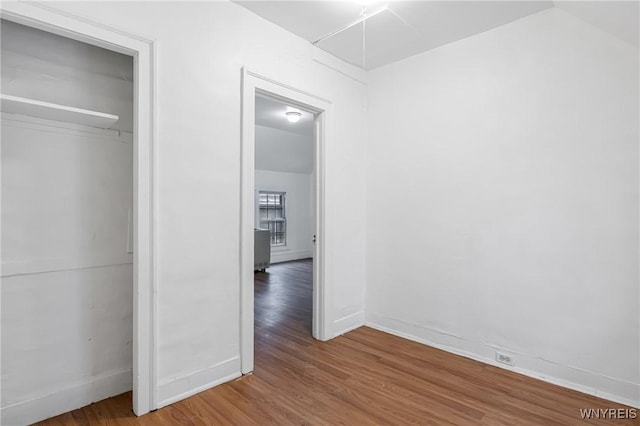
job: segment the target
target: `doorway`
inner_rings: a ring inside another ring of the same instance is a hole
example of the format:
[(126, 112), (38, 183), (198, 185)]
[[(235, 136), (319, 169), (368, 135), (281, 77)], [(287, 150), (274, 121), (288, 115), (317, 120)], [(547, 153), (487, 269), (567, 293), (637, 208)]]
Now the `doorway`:
[(254, 309), (256, 357), (261, 353), (261, 341), (269, 336), (274, 336), (285, 330), (296, 330), (298, 340), (312, 337), (313, 278), (313, 249), (315, 229), (315, 203), (314, 130), (315, 114), (292, 106), (290, 101), (280, 100), (256, 93), (255, 106), (255, 214), (254, 263)]
[[(133, 64), (133, 118), (130, 142), (133, 152), (131, 168), (133, 181), (130, 194), (133, 202), (127, 217), (127, 233), (126, 250), (133, 251), (131, 267), (133, 277), (131, 318), (132, 338), (129, 342), (132, 358), (130, 380), (133, 389), (132, 408), (137, 415), (145, 414), (156, 407), (155, 396), (155, 380), (154, 269), (154, 224), (153, 169), (154, 163), (152, 154), (153, 138), (152, 57), (153, 43), (138, 37), (83, 21), (62, 13), (25, 3), (3, 4), (2, 19), (21, 25), (131, 57)], [(31, 423), (74, 408), (91, 403), (93, 387), (80, 386), (65, 389), (41, 399), (31, 397), (25, 400), (17, 400), (2, 408), (3, 423)], [(62, 115), (81, 113), (88, 117), (90, 123), (112, 118), (109, 114), (81, 111), (76, 108), (66, 108), (62, 102), (43, 102), (23, 96), (3, 96), (3, 110), (11, 107), (60, 110)], [(109, 131), (96, 131), (101, 137)]]
[[(255, 183), (256, 171), (256, 98), (270, 100), (284, 105), (291, 110), (309, 114), (312, 119), (312, 165), (310, 199), (313, 220), (310, 229), (312, 268), (312, 336), (318, 340), (327, 340), (332, 337), (328, 314), (330, 295), (330, 291), (325, 280), (324, 244), (326, 236), (324, 218), (324, 148), (331, 134), (330, 129), (332, 114), (332, 106), (330, 102), (321, 98), (285, 85), (250, 71), (243, 69), (242, 116), (241, 233), (241, 319), (241, 367), (243, 375), (253, 371), (254, 361), (254, 228), (258, 227), (256, 222), (257, 200), (259, 196)], [(273, 191), (273, 196), (277, 197), (283, 191)]]

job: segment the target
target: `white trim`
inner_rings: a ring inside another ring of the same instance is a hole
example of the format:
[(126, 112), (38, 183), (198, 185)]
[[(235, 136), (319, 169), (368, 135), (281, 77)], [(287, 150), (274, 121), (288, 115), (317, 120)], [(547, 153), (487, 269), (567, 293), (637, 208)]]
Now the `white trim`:
[(272, 250), (271, 255), (271, 264), (274, 264), (282, 262), (286, 262), (296, 260), (312, 258), (313, 254), (311, 250), (280, 250), (276, 251)]
[(139, 416), (156, 408), (156, 354), (155, 263), (155, 225), (156, 197), (154, 192), (155, 164), (154, 136), (155, 132), (155, 99), (153, 93), (155, 86), (155, 43), (151, 40), (56, 10), (55, 7), (31, 2), (3, 2), (0, 16), (4, 19), (118, 52), (134, 56), (134, 201), (134, 227), (135, 231), (134, 246), (133, 359), (133, 410)]
[(158, 409), (189, 397), (218, 385), (229, 381), (241, 376), (240, 369), (240, 357), (234, 357), (207, 368), (163, 384), (158, 387)]
[(347, 333), (364, 325), (365, 322), (364, 317), (365, 319), (364, 311), (358, 311), (358, 312), (351, 314), (341, 318), (334, 321), (334, 337), (336, 337)]
[(83, 17), (77, 16), (55, 8), (51, 3), (28, 1), (6, 1), (1, 3), (0, 7), (2, 18), (7, 20), (79, 41), (128, 55), (133, 55), (147, 46), (154, 43), (152, 38), (139, 36), (116, 28), (110, 27)]
[(313, 255), (313, 292), (312, 333), (313, 337), (324, 342), (334, 337), (332, 332), (333, 328), (330, 322), (332, 294), (330, 287), (330, 281), (326, 280), (328, 265), (326, 254), (327, 236), (325, 221), (326, 202), (325, 195), (325, 149), (327, 140), (332, 135), (333, 113), (331, 104), (326, 104), (323, 114), (317, 114), (314, 123), (314, 152), (315, 162), (314, 167), (313, 204), (315, 211), (314, 217), (315, 239), (312, 247)]
[[(551, 362), (540, 358), (518, 353), (484, 343), (471, 341), (416, 325), (411, 325), (398, 320), (369, 313), (365, 325), (374, 329), (420, 343), (487, 364), (560, 386), (640, 409), (640, 386), (576, 368)], [(495, 350), (514, 356), (516, 366), (512, 367), (499, 363), (495, 359)]]
[(255, 97), (257, 92), (272, 97), (286, 99), (289, 103), (293, 102), (298, 107), (318, 114), (322, 135), (318, 142), (315, 168), (318, 179), (317, 189), (320, 201), (316, 206), (316, 220), (319, 225), (317, 231), (317, 256), (314, 260), (314, 268), (318, 269), (320, 279), (314, 279), (314, 291), (313, 335), (316, 339), (327, 340), (333, 336), (329, 333), (332, 328), (330, 321), (330, 307), (331, 293), (324, 272), (326, 265), (324, 253), (325, 242), (324, 215), (324, 148), (326, 141), (332, 137), (333, 109), (331, 102), (314, 95), (280, 83), (270, 78), (252, 72), (243, 67), (242, 72), (242, 130), (241, 153), (240, 242), (240, 336), (241, 370), (243, 374), (252, 372), (254, 363), (254, 318), (253, 269), (254, 241), (253, 241), (255, 191)]
[(129, 391), (132, 385), (132, 370), (127, 370), (122, 372), (106, 374), (91, 381), (74, 385), (68, 388), (7, 406), (1, 409), (1, 424), (8, 425), (32, 424), (73, 410), (102, 400), (111, 396), (120, 394)]

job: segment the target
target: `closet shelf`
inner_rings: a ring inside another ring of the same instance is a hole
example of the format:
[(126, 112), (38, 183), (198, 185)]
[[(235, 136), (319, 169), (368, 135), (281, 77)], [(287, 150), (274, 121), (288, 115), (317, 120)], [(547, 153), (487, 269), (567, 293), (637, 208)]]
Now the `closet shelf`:
[(72, 123), (101, 128), (109, 128), (118, 121), (119, 116), (111, 114), (83, 109), (41, 101), (4, 94), (0, 94), (0, 110), (7, 113), (20, 114), (45, 119)]

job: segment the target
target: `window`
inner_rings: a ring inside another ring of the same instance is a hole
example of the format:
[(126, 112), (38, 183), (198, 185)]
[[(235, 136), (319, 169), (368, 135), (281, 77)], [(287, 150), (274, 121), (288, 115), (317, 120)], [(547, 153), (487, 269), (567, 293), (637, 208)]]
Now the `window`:
[(282, 192), (273, 192), (259, 191), (259, 223), (261, 228), (270, 230), (271, 246), (286, 246), (286, 222), (285, 201), (286, 193)]

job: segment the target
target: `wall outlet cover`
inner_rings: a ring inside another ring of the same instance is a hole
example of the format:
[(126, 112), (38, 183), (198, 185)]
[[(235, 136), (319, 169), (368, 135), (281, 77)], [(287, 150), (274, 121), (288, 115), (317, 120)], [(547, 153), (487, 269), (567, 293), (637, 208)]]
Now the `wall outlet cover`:
[(496, 350), (495, 357), (497, 362), (511, 366), (514, 366), (515, 364), (513, 357), (504, 353), (498, 352)]

